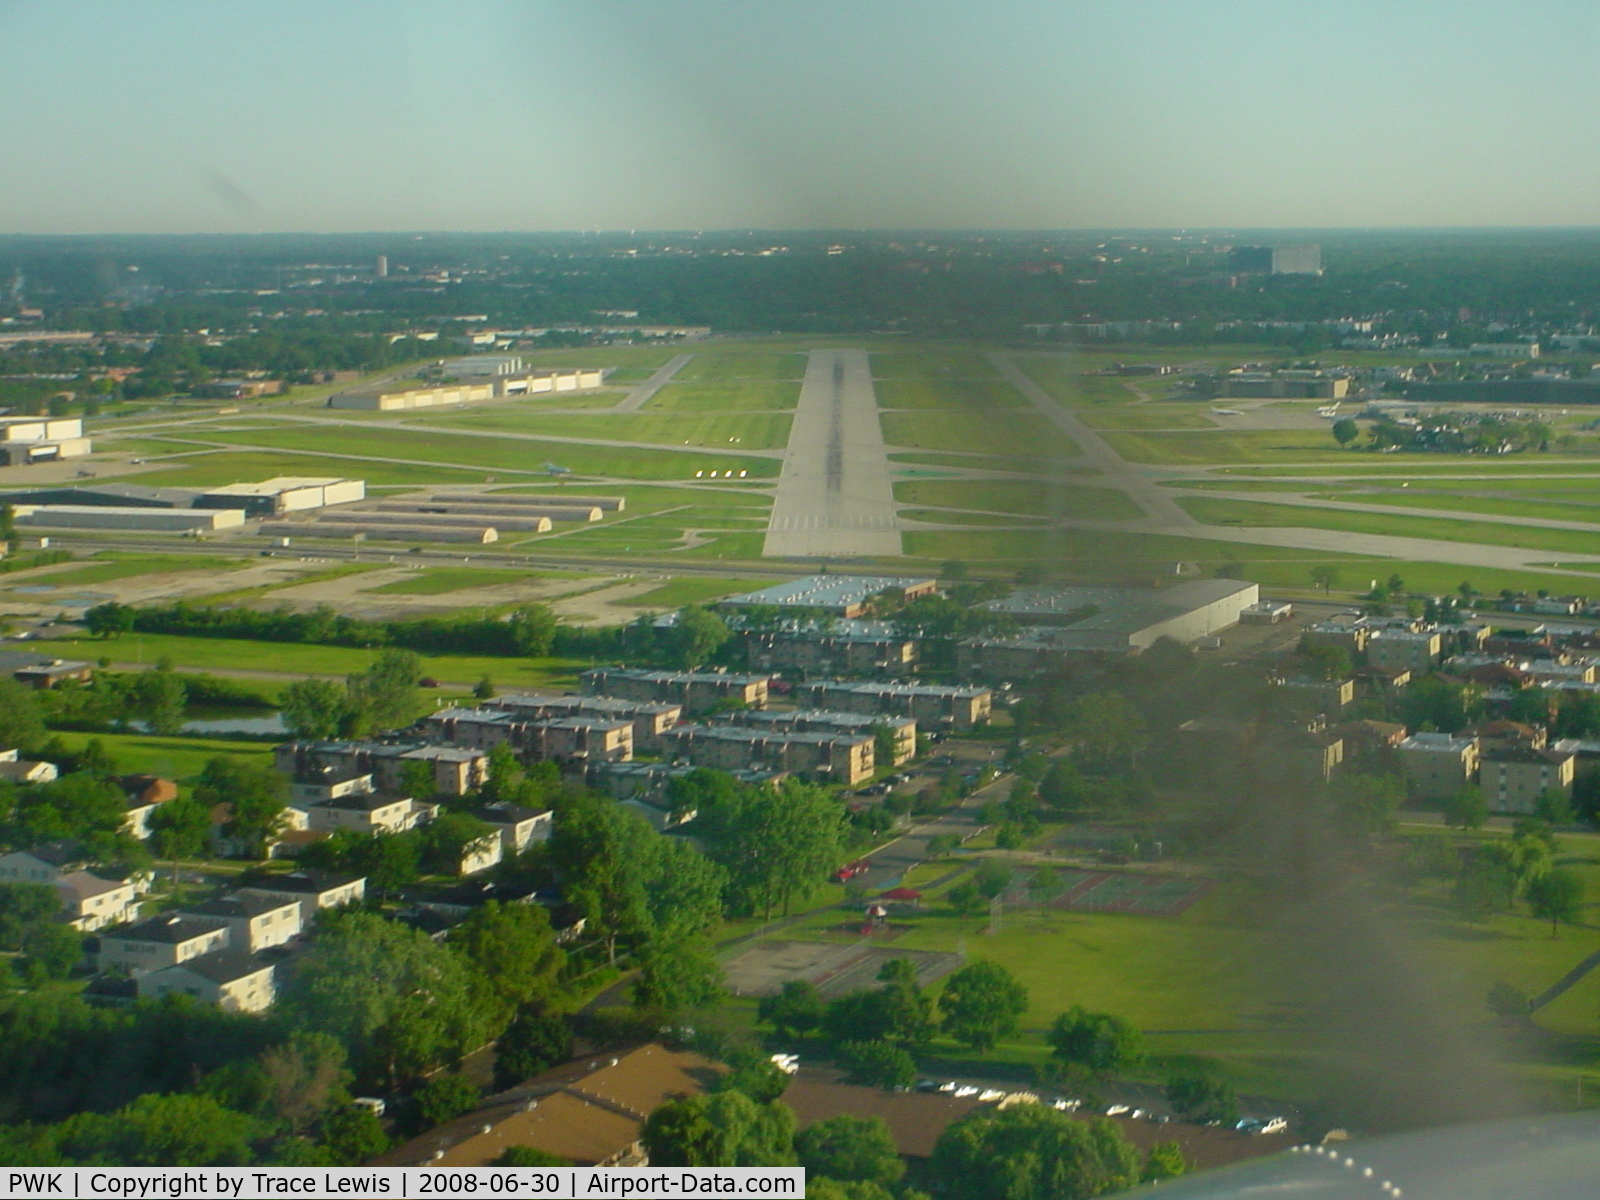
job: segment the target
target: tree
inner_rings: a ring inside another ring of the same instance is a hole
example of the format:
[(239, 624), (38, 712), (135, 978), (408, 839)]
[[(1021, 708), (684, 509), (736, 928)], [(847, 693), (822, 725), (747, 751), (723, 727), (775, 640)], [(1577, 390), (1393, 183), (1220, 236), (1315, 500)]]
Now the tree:
[(1189, 1168), (1178, 1141), (1167, 1140), (1153, 1144), (1148, 1151), (1140, 1179), (1144, 1183), (1156, 1182), (1181, 1176), (1187, 1172)]
[(279, 704), (283, 720), (290, 733), (299, 738), (322, 740), (337, 737), (348, 718), (351, 703), (344, 687), (332, 681), (308, 678), (289, 683), (280, 691)]
[(1015, 1032), (1019, 1018), (1027, 1010), (1028, 992), (1002, 965), (982, 959), (962, 968), (949, 977), (939, 998), (943, 1030), (974, 1050), (991, 1049), (999, 1038)]
[(1486, 997), (1486, 1005), (1492, 1013), (1502, 1018), (1523, 1017), (1527, 1016), (1529, 1011), (1529, 997), (1521, 990), (1502, 980), (1494, 983), (1488, 990)]
[(981, 1109), (947, 1128), (937, 1142), (931, 1162), (932, 1173), (950, 1200), (1077, 1200), (1129, 1188), (1139, 1180), (1141, 1164), (1137, 1152), (1108, 1119), (1083, 1121), (1041, 1105), (1018, 1105), (1003, 1110)]
[(1480, 829), (1489, 817), (1488, 802), (1481, 789), (1473, 785), (1466, 785), (1442, 802), (1443, 816), (1447, 825), (1469, 831)]
[(641, 1133), (652, 1166), (682, 1167), (790, 1165), (793, 1161), (794, 1119), (792, 1111), (782, 1104), (760, 1105), (739, 1091), (725, 1091), (666, 1101), (650, 1114)]
[(431, 1078), (421, 1086), (413, 1096), (419, 1132), (443, 1124), (475, 1109), (481, 1101), (481, 1092), (478, 1086), (458, 1074), (441, 1074)]
[(369, 1107), (347, 1103), (338, 1105), (328, 1111), (321, 1122), (319, 1138), (336, 1165), (358, 1166), (388, 1149), (390, 1142), (378, 1117)]
[(530, 1004), (541, 1008), (552, 1000), (560, 989), (559, 975), (567, 956), (556, 944), (546, 908), (535, 904), (503, 905), (492, 900), (477, 908), (451, 933), (448, 945), (469, 962), (479, 1005), (495, 1026), (502, 1026), (519, 1010)]
[(1338, 568), (1330, 564), (1320, 564), (1311, 568), (1309, 574), (1313, 584), (1322, 588), (1325, 594), (1331, 591), (1331, 587), (1339, 585), (1341, 578)]
[(231, 810), (224, 831), (248, 847), (259, 857), (264, 851), (267, 843), (279, 833), (284, 823), (288, 782), (284, 775), (270, 767), (228, 755), (218, 755), (209, 760), (198, 778), (193, 793), (194, 798), (209, 809), (219, 804), (227, 804)]
[(787, 1090), (791, 1077), (773, 1061), (754, 1051), (740, 1051), (728, 1055), (730, 1070), (713, 1085), (713, 1090), (737, 1090), (759, 1103), (764, 1104), (779, 1100)]
[(48, 979), (66, 979), (83, 958), (83, 933), (64, 922), (51, 920), (40, 923), (25, 935), (21, 944), (30, 972)]
[(317, 938), (302, 959), (280, 1002), (285, 1016), (303, 1028), (332, 1034), (345, 1044), (359, 1070), (389, 1082), (417, 1074), (482, 1042), (487, 1022), (474, 1001), (470, 973), (462, 958), (420, 933), (373, 914), (356, 912), (343, 915)]
[(999, 859), (985, 859), (979, 866), (972, 878), (974, 886), (980, 895), (987, 900), (992, 900), (1000, 896), (1010, 886), (1013, 876), (1011, 868)]
[(1398, 777), (1365, 773), (1346, 773), (1336, 778), (1329, 788), (1334, 814), (1340, 825), (1352, 836), (1369, 836), (1391, 832), (1395, 827), (1398, 811), (1404, 800), (1404, 788)]
[(693, 669), (705, 663), (733, 634), (722, 618), (706, 607), (686, 606), (678, 610), (675, 623), (668, 632), (667, 639), (674, 664), (684, 669)]
[(572, 1054), (572, 1036), (570, 1026), (564, 1017), (528, 1008), (519, 1013), (495, 1043), (495, 1086), (497, 1090), (504, 1090), (567, 1060)]
[(810, 1174), (841, 1181), (867, 1182), (889, 1185), (896, 1183), (905, 1173), (905, 1163), (899, 1156), (889, 1128), (880, 1116), (864, 1117), (842, 1114), (818, 1121), (800, 1132), (795, 1138), (795, 1149), (801, 1165)]
[(349, 676), (346, 682), (350, 715), (348, 723), (353, 727), (343, 731), (352, 734), (389, 730), (410, 723), (417, 704), (417, 687), (422, 676), (421, 658), (413, 651), (391, 647), (380, 651), (376, 660), (367, 671)]
[(814, 985), (804, 980), (791, 980), (785, 982), (777, 993), (762, 997), (758, 1003), (758, 1018), (772, 1024), (781, 1038), (794, 1039), (809, 1033), (821, 1023), (827, 1005)]
[(1185, 1120), (1196, 1122), (1216, 1121), (1230, 1125), (1238, 1120), (1237, 1100), (1232, 1086), (1220, 1078), (1213, 1063), (1191, 1062), (1181, 1066), (1168, 1076), (1165, 1085), (1165, 1095), (1173, 1110)]
[(1566, 793), (1556, 789), (1547, 789), (1536, 798), (1535, 811), (1537, 816), (1551, 826), (1571, 825), (1575, 817), (1572, 801)]
[(658, 938), (650, 942), (641, 952), (641, 968), (633, 984), (633, 1001), (636, 1007), (657, 1009), (670, 1013), (687, 1008), (700, 1008), (714, 1003), (723, 993), (722, 971), (709, 945), (698, 939)]
[(1331, 430), (1333, 436), (1343, 448), (1360, 437), (1359, 425), (1351, 418), (1340, 418), (1333, 423)]
[(494, 697), (496, 693), (494, 684), (488, 674), (484, 674), (474, 686), (472, 690), (473, 696), (480, 700), (486, 700)]
[(192, 796), (170, 800), (158, 806), (150, 817), (153, 849), (160, 857), (175, 862), (181, 859), (197, 857), (203, 850), (212, 826), (211, 811), (206, 805)]
[(103, 639), (130, 632), (133, 628), (136, 611), (133, 607), (111, 601), (86, 609), (81, 622), (92, 636)]
[(230, 1110), (208, 1097), (196, 1095), (169, 1095), (145, 1094), (110, 1116), (84, 1112), (56, 1128), (55, 1139), (62, 1157), (68, 1161), (111, 1163), (133, 1167), (239, 1166), (252, 1162), (251, 1143), (265, 1132), (250, 1117)]
[(849, 1072), (849, 1082), (891, 1090), (908, 1088), (915, 1081), (917, 1073), (915, 1062), (906, 1050), (884, 1041), (847, 1042), (838, 1048), (839, 1063)]
[(423, 869), (435, 873), (456, 876), (462, 874), (464, 861), (470, 856), (488, 847), (499, 835), (495, 828), (484, 821), (467, 813), (446, 811), (413, 833), (419, 844)]
[(775, 907), (787, 914), (793, 902), (809, 895), (838, 864), (842, 852), (844, 807), (822, 788), (790, 779), (775, 787), (740, 787), (730, 790), (726, 803), (700, 812), (709, 854), (728, 871), (730, 900), (735, 911), (769, 916)]
[(967, 579), (969, 575), (969, 570), (967, 565), (964, 561), (956, 559), (944, 561), (940, 569), (940, 578), (946, 580), (957, 583), (961, 582)]
[(1533, 916), (1551, 921), (1553, 938), (1557, 935), (1559, 924), (1577, 925), (1581, 923), (1584, 900), (1584, 885), (1581, 877), (1569, 868), (1555, 868), (1529, 882), (1527, 889), (1527, 900)]
[(61, 902), (55, 888), (48, 884), (24, 883), (0, 883), (0, 949), (20, 951), (33, 931), (41, 925), (51, 922), (60, 910)]
[(139, 675), (136, 688), (136, 697), (148, 729), (152, 733), (163, 736), (172, 736), (181, 733), (185, 717), (186, 687), (182, 679), (169, 669), (156, 668)]
[(1057, 1017), (1046, 1037), (1056, 1057), (1070, 1066), (1079, 1068), (1098, 1078), (1108, 1078), (1136, 1067), (1144, 1060), (1145, 1052), (1142, 1037), (1128, 1022), (1112, 1014), (1088, 1012), (1080, 1006), (1074, 1006)]
[(522, 605), (513, 611), (507, 621), (513, 647), (517, 654), (525, 657), (542, 658), (550, 654), (558, 623), (554, 613), (547, 606), (536, 604)]
[(510, 1147), (489, 1165), (500, 1167), (564, 1167), (572, 1164), (567, 1160), (529, 1145), (515, 1145)]
[(27, 749), (33, 747), (44, 737), (44, 726), (35, 692), (8, 676), (0, 675), (0, 746)]
[(11, 819), (27, 839), (26, 843), (69, 839), (106, 845), (126, 836), (122, 831), (126, 815), (126, 796), (116, 785), (87, 773), (75, 772), (45, 783), (24, 788), (18, 795)]

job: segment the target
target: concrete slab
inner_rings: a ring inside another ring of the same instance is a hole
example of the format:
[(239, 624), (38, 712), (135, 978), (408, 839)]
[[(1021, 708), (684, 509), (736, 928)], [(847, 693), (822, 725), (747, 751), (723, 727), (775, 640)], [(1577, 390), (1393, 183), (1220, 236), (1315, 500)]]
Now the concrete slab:
[(856, 350), (815, 350), (810, 353), (763, 549), (766, 557), (899, 556), (901, 552), (889, 469), (866, 352)]

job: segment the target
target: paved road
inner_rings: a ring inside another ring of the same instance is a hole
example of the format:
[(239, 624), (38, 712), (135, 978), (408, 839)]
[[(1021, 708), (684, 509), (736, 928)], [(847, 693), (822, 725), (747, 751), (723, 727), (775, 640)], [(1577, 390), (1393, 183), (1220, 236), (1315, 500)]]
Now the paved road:
[(610, 411), (617, 412), (631, 412), (639, 410), (694, 357), (686, 354), (674, 357)]
[(857, 350), (817, 350), (810, 353), (762, 553), (767, 557), (899, 556), (901, 550), (888, 464), (866, 352)]
[[(1007, 355), (996, 353), (988, 356), (1000, 373), (1025, 396), (1037, 411), (1080, 446), (1083, 462), (1096, 468), (1105, 474), (1104, 484), (1123, 490), (1148, 516), (1179, 526), (1196, 526), (1196, 520), (1177, 504), (1171, 492), (1158, 486), (1142, 472), (1127, 462), (1095, 432), (1058, 403), (1018, 367)], [(1093, 480), (1098, 487), (1102, 480)]]

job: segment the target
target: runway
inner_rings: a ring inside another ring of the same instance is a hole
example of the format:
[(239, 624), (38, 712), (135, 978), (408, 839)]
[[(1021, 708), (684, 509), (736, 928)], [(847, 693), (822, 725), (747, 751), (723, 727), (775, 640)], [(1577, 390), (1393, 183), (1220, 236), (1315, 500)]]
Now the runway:
[(810, 352), (763, 549), (764, 557), (893, 557), (901, 554), (891, 482), (867, 354), (858, 350), (818, 350)]

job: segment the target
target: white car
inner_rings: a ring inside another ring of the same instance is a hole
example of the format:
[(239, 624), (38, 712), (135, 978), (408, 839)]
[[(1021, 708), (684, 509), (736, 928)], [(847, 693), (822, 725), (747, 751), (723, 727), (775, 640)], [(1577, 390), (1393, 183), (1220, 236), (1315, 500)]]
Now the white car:
[(1003, 1090), (990, 1088), (982, 1091), (978, 1097), (981, 1102), (992, 1102), (1002, 1099), (1006, 1094)]
[(1126, 1104), (1113, 1104), (1105, 1110), (1105, 1116), (1117, 1116), (1126, 1114), (1130, 1112), (1130, 1106)]
[(979, 1090), (976, 1086), (966, 1085), (957, 1088), (953, 1093), (956, 1098), (964, 1098), (977, 1095)]

